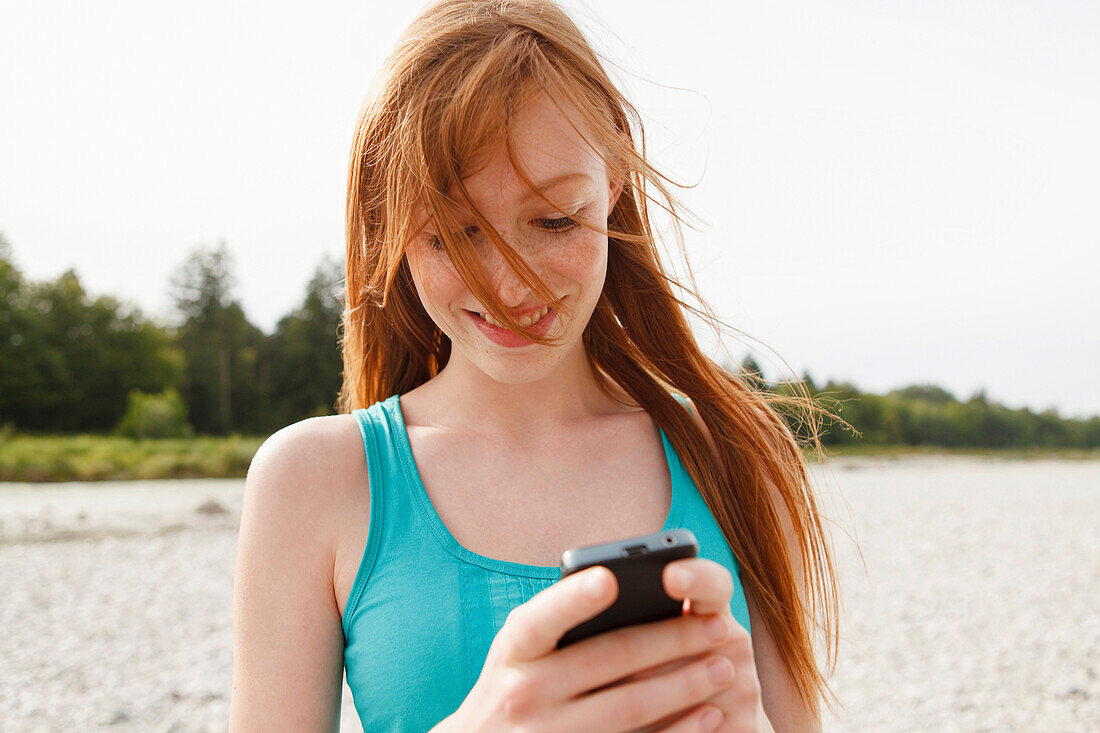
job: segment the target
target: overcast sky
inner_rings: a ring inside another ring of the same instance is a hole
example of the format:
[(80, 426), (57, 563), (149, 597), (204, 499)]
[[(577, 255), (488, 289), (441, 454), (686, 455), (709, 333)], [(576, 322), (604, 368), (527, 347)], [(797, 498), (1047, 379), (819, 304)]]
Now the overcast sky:
[[(614, 73), (645, 117), (653, 160), (678, 181), (699, 184), (680, 196), (707, 224), (684, 233), (703, 296), (727, 323), (750, 338), (725, 344), (736, 360), (751, 347), (769, 379), (807, 370), (819, 381), (842, 378), (874, 392), (931, 381), (965, 399), (983, 386), (994, 401), (1069, 415), (1100, 414), (1100, 134), (1100, 3), (927, 0), (884, 2), (722, 2), (594, 0), (567, 3), (595, 43), (623, 69)], [(41, 281), (73, 267), (91, 294), (113, 294), (164, 320), (172, 317), (167, 280), (193, 247), (225, 239), (235, 259), (238, 293), (249, 319), (267, 331), (302, 299), (306, 282), (325, 252), (342, 261), (346, 164), (357, 110), (381, 60), (421, 5), (389, 2), (62, 2), (0, 3), (0, 225), (25, 276)]]

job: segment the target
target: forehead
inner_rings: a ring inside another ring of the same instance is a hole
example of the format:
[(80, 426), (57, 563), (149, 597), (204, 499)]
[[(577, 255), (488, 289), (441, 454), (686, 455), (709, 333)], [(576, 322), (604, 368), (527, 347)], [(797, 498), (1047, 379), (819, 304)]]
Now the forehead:
[[(546, 93), (539, 93), (530, 98), (514, 115), (511, 125), (511, 134), (516, 162), (533, 182), (538, 182), (552, 179), (571, 173), (586, 173), (594, 178), (603, 168), (603, 162), (594, 148), (595, 135), (584, 123), (579, 113), (564, 102), (557, 103)], [(506, 150), (502, 146), (481, 162), (464, 181), (469, 191), (486, 192), (494, 188), (521, 195), (528, 192), (515, 170)]]
[[(533, 95), (516, 113), (511, 122), (511, 134), (516, 161), (528, 178), (553, 201), (580, 189), (590, 190), (606, 184), (606, 166), (596, 149), (596, 137), (577, 112), (564, 102), (555, 103), (545, 92)], [(474, 163), (472, 171), (462, 179), (476, 207), (484, 213), (500, 208), (540, 202), (538, 198), (517, 173), (503, 144)], [(456, 204), (461, 199), (458, 190), (450, 190), (447, 196), (456, 203), (452, 211), (460, 217), (466, 208)], [(423, 221), (425, 212), (422, 204), (413, 208), (415, 221)]]

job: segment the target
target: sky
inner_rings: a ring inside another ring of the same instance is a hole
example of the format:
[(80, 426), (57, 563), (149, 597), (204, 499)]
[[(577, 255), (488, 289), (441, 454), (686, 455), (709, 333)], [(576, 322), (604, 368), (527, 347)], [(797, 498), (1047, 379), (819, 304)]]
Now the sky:
[[(644, 117), (649, 155), (660, 170), (687, 187), (676, 194), (702, 222), (684, 230), (687, 262), (671, 263), (680, 274), (692, 267), (701, 295), (730, 329), (720, 344), (704, 327), (698, 333), (709, 354), (738, 361), (750, 350), (770, 380), (809, 373), (818, 381), (843, 380), (877, 393), (916, 383), (936, 383), (964, 399), (983, 388), (991, 401), (1078, 417), (1100, 414), (1100, 134), (1100, 4), (1091, 1), (725, 2), (631, 0), (562, 2), (612, 65), (609, 70)], [(92, 295), (113, 295), (165, 322), (173, 318), (168, 280), (193, 249), (224, 240), (233, 256), (238, 296), (249, 319), (267, 332), (302, 300), (306, 283), (324, 255), (342, 262), (347, 163), (357, 112), (385, 55), (423, 4), (358, 2), (36, 2), (0, 2), (0, 231), (12, 245), (17, 266), (32, 280), (52, 279), (72, 267)]]

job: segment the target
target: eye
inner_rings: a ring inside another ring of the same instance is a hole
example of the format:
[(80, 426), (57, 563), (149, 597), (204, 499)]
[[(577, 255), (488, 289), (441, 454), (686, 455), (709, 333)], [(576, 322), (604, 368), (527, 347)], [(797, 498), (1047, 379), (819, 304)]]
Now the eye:
[(579, 225), (572, 217), (563, 217), (555, 219), (543, 219), (539, 220), (543, 228), (555, 233), (561, 233), (574, 228)]
[[(578, 222), (572, 217), (562, 217), (560, 218), (548, 218), (536, 220), (540, 227), (552, 233), (563, 233), (579, 226)], [(441, 251), (445, 248), (438, 235), (429, 235), (428, 244), (434, 251)], [(469, 227), (465, 231), (468, 236), (472, 237), (478, 233), (479, 229), (476, 227)], [(574, 214), (574, 217), (582, 213), (583, 209)]]
[(553, 233), (563, 233), (571, 230), (581, 225), (577, 219), (585, 214), (591, 206), (590, 205), (583, 205), (570, 216), (559, 218), (554, 218), (540, 219), (538, 221), (543, 228)]
[[(428, 237), (428, 244), (430, 248), (436, 251), (442, 251), (444, 248), (443, 243), (437, 235), (433, 234)], [(467, 235), (472, 238), (479, 230), (474, 225), (464, 230)]]

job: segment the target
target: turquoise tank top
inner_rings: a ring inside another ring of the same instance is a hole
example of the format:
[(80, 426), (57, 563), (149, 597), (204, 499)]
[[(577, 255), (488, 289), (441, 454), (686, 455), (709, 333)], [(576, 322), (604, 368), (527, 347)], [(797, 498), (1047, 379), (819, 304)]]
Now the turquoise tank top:
[[(365, 733), (388, 731), (425, 732), (459, 708), (478, 678), (491, 643), (511, 610), (560, 579), (559, 566), (534, 566), (488, 558), (465, 549), (453, 537), (433, 507), (418, 474), (397, 395), (354, 412), (362, 434), (368, 470), (371, 505), (366, 545), (343, 615), (345, 676)], [(661, 436), (671, 477), (672, 495), (670, 511), (662, 529), (689, 528), (699, 541), (700, 554), (729, 568), (735, 584), (730, 606), (734, 619), (750, 630), (748, 611), (737, 564), (726, 540), (662, 429)]]

